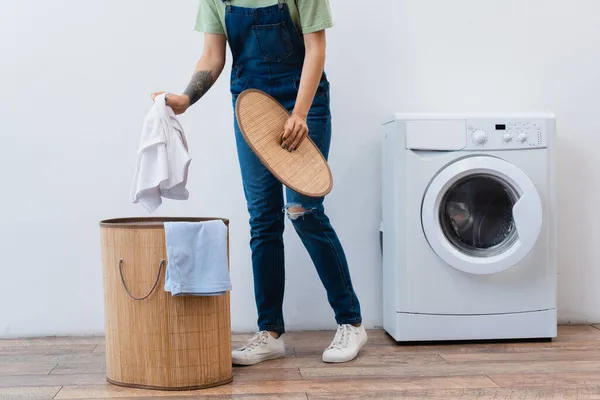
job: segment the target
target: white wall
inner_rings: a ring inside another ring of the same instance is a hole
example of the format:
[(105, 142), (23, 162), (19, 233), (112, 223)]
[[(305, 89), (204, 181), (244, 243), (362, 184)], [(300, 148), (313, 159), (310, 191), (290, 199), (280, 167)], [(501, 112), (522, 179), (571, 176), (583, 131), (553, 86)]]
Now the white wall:
[[(89, 334), (103, 332), (98, 220), (111, 217), (144, 215), (140, 207), (129, 204), (129, 188), (142, 120), (150, 105), (149, 92), (160, 89), (179, 91), (185, 87), (202, 46), (202, 36), (192, 32), (197, 1), (120, 0), (1, 0), (0, 7), (0, 175), (2, 184), (0, 203), (0, 336)], [(560, 320), (572, 322), (600, 321), (598, 250), (599, 161), (594, 146), (600, 145), (599, 97), (600, 89), (600, 25), (596, 23), (600, 8), (598, 0), (331, 0), (337, 26), (330, 31), (328, 65), (333, 93), (334, 135), (331, 164), (337, 186), (326, 204), (347, 251), (356, 288), (362, 302), (366, 325), (381, 325), (381, 291), (378, 240), (379, 211), (379, 121), (393, 111), (516, 111), (547, 109), (557, 112), (560, 135)], [(184, 203), (168, 203), (159, 210), (160, 215), (193, 216), (220, 216), (232, 219), (233, 321), (234, 330), (253, 330), (255, 318), (248, 244), (247, 221), (233, 138), (227, 77), (183, 119), (194, 156), (190, 183), (191, 199)], [(287, 237), (289, 259), (285, 314), (290, 329), (333, 328), (333, 318), (316, 275), (297, 237), (289, 230)]]

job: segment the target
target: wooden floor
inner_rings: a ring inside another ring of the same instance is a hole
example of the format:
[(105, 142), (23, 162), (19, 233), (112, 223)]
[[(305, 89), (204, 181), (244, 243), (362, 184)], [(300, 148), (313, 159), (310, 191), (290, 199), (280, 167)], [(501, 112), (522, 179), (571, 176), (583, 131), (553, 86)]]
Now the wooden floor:
[[(316, 399), (600, 399), (600, 326), (564, 326), (559, 329), (559, 338), (551, 343), (469, 344), (402, 347), (395, 344), (381, 331), (370, 331), (370, 341), (358, 359), (351, 363), (337, 366), (325, 365), (320, 360), (321, 353), (332, 338), (333, 332), (292, 333), (287, 335), (288, 355), (286, 359), (268, 362), (254, 367), (235, 368), (234, 384), (204, 391), (181, 393), (169, 393), (118, 388), (105, 383), (104, 344), (102, 338), (61, 338), (0, 341), (0, 399), (161, 399), (182, 399), (187, 397), (217, 399), (275, 399), (279, 400)], [(234, 345), (238, 346), (247, 335), (233, 335)]]

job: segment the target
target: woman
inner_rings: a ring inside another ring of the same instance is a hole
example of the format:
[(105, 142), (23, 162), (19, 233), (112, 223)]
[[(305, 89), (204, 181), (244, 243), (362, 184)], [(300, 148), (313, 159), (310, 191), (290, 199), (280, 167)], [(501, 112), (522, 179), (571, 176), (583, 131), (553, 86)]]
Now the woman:
[[(178, 114), (183, 113), (209, 90), (224, 68), (227, 41), (233, 54), (233, 65), (231, 75), (231, 90), (234, 108), (238, 95), (247, 88), (259, 89), (273, 96), (290, 112), (281, 147), (293, 152), (308, 135), (327, 158), (331, 137), (331, 120), (329, 98), (329, 84), (324, 73), (326, 42), (325, 29), (332, 26), (329, 0), (201, 0), (196, 29), (205, 33), (204, 51), (189, 85), (183, 95), (167, 94), (167, 103)], [(283, 336), (285, 330), (282, 310), (285, 280), (283, 235), (285, 214), (289, 217), (316, 267), (339, 326), (333, 341), (323, 354), (324, 362), (345, 362), (353, 360), (368, 338), (363, 326), (359, 302), (352, 286), (345, 254), (337, 236), (324, 212), (323, 199), (309, 198), (286, 188), (286, 206), (284, 202), (282, 186), (262, 164), (247, 145), (235, 120), (234, 129), (245, 195), (250, 216), (252, 260), (259, 331), (244, 347), (233, 351), (233, 364), (250, 365), (285, 356)]]

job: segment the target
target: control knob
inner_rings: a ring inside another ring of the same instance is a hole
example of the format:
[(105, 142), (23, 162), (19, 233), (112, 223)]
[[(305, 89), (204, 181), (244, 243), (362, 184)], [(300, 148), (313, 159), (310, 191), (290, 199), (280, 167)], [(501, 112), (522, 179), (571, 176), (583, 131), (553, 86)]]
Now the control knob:
[(488, 139), (488, 136), (486, 132), (482, 130), (476, 130), (472, 135), (473, 142), (479, 145), (482, 145), (486, 143)]
[(518, 138), (518, 140), (522, 143), (524, 143), (528, 141), (528, 135), (525, 133), (521, 133)]

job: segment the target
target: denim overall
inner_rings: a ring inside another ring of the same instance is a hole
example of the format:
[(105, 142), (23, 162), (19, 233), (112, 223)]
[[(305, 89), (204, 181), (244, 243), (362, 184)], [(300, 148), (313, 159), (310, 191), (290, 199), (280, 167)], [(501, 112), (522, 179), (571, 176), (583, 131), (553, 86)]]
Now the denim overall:
[[(285, 213), (289, 216), (297, 232), (316, 267), (319, 276), (326, 290), (338, 324), (355, 324), (361, 322), (360, 304), (353, 289), (345, 255), (341, 244), (324, 211), (323, 198), (309, 198), (286, 188), (287, 205), (284, 207), (283, 186), (262, 164), (245, 142), (236, 121), (234, 121), (235, 136), (245, 195), (250, 216), (252, 261), (259, 330), (283, 333), (285, 328), (282, 310), (285, 282), (284, 248), (283, 237)], [(255, 9), (234, 6), (235, 1), (223, 0), (226, 8), (225, 18), (228, 40), (233, 56), (233, 64), (231, 76), (231, 88), (234, 110), (237, 96), (247, 88), (259, 89), (273, 96), (291, 113), (294, 107), (299, 86), (305, 54), (303, 39), (291, 18), (287, 4), (282, 0), (273, 6)], [(329, 84), (324, 73), (307, 119), (310, 137), (327, 159), (331, 138), (331, 120), (329, 98)], [(307, 212), (300, 214), (287, 212), (290, 207), (301, 207)]]

